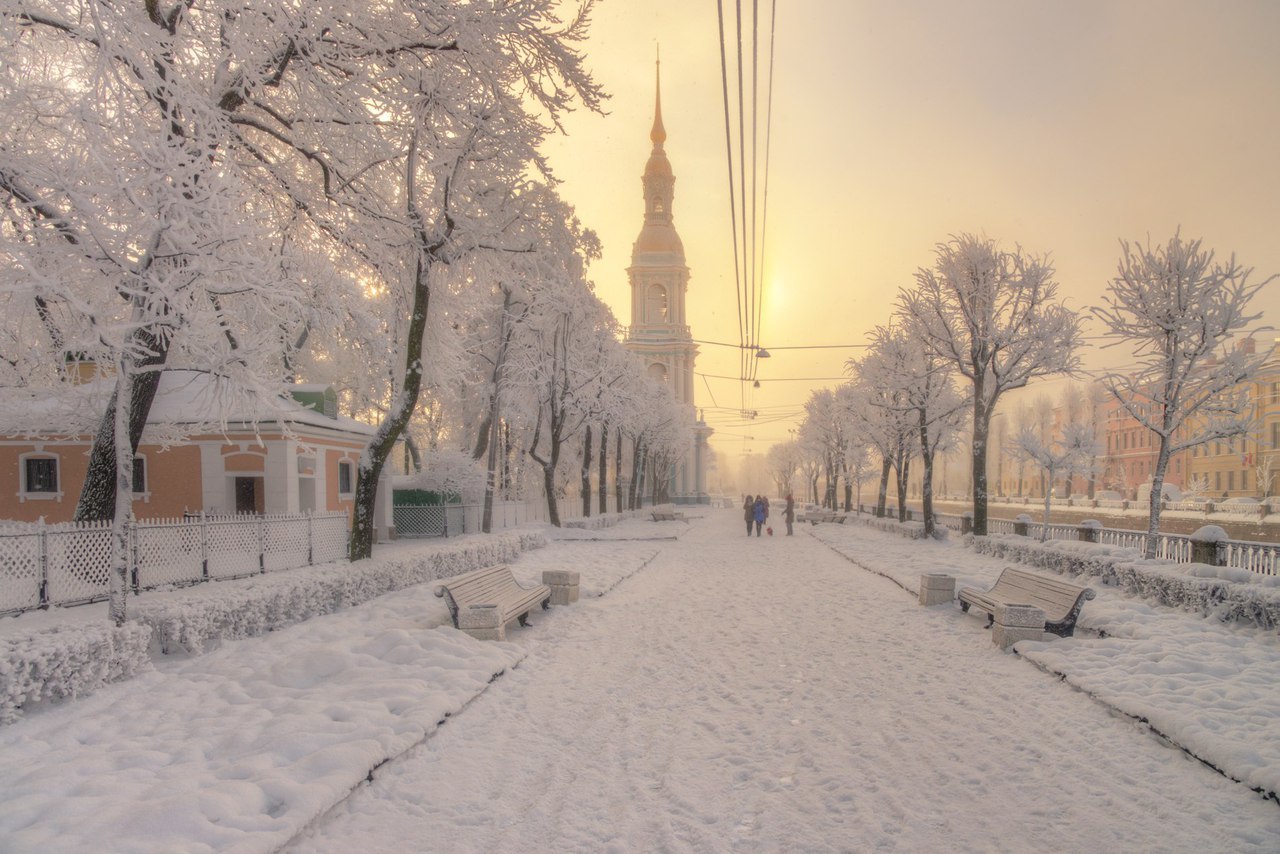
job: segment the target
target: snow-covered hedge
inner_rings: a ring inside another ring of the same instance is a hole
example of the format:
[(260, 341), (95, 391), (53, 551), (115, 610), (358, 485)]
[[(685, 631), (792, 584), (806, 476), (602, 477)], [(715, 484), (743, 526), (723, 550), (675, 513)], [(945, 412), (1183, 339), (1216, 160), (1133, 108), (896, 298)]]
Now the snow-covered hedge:
[(545, 535), (536, 532), (516, 531), (463, 541), (440, 549), (425, 550), (387, 559), (325, 565), (247, 579), (232, 586), (210, 584), (133, 606), (133, 619), (153, 628), (153, 640), (162, 654), (180, 649), (199, 654), (210, 641), (246, 638), (365, 602), (385, 593), (515, 559), (521, 551), (546, 545)]
[[(926, 537), (924, 523), (916, 521), (898, 522), (896, 518), (889, 517), (879, 518), (872, 516), (858, 516), (857, 519), (863, 524), (874, 529), (879, 530), (912, 539), (922, 539)], [(939, 526), (935, 528), (935, 536), (945, 537), (946, 529)]]
[(106, 623), (63, 625), (42, 632), (6, 637), (0, 647), (0, 724), (13, 722), (33, 703), (86, 694), (109, 683), (126, 679), (151, 666), (151, 655), (182, 650), (197, 655), (213, 642), (254, 636), (361, 603), (393, 591), (514, 559), (523, 551), (544, 546), (547, 538), (538, 531), (513, 531), (380, 559), (302, 568), (228, 582), (213, 582), (184, 590), (129, 599), (129, 623), (118, 629)]
[(1202, 564), (1175, 564), (1161, 560), (1145, 560), (1137, 549), (1075, 541), (1048, 541), (1043, 543), (1012, 535), (992, 535), (981, 537), (968, 535), (964, 542), (979, 553), (1065, 574), (1097, 577), (1104, 585), (1118, 587), (1161, 604), (1217, 617), (1226, 622), (1246, 622), (1267, 630), (1280, 625), (1280, 578), (1259, 575), (1243, 569)]
[(0, 647), (0, 724), (11, 723), (21, 715), (23, 708), (42, 701), (62, 699), (88, 693), (103, 685), (130, 677), (151, 666), (149, 651), (151, 627), (131, 622), (119, 628), (106, 623), (88, 625), (60, 626), (26, 636), (6, 637)]

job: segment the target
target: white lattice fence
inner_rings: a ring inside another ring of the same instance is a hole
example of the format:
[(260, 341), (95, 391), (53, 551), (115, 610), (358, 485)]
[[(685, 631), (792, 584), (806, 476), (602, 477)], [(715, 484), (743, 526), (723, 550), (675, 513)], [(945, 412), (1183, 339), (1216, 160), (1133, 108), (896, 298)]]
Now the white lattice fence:
[(109, 522), (97, 523), (70, 523), (46, 526), (44, 533), (48, 576), (47, 595), (50, 602), (62, 604), (100, 599), (107, 595), (112, 545), (112, 528)]
[(237, 577), (261, 571), (258, 527), (256, 519), (228, 517), (205, 519), (208, 548), (208, 574), (211, 579)]
[(306, 518), (290, 517), (261, 517), (260, 522), (263, 527), (263, 568), (267, 571), (289, 568), (308, 564), (309, 555), (308, 522)]
[(23, 610), (36, 607), (40, 604), (43, 581), (40, 562), (40, 552), (38, 539), (25, 529), (17, 530), (0, 530), (0, 612)]
[[(232, 516), (140, 521), (129, 525), (129, 587), (136, 591), (258, 574), (265, 570), (284, 569), (345, 559), (348, 540), (348, 517), (343, 511), (306, 516)], [(0, 613), (15, 613), (39, 607), (82, 603), (107, 598), (113, 527), (105, 522), (0, 527)]]
[(137, 585), (142, 588), (195, 583), (204, 580), (204, 559), (200, 527), (184, 520), (148, 520), (135, 526), (135, 542), (134, 555)]
[(311, 520), (312, 564), (321, 564), (341, 560), (347, 557), (349, 536), (348, 527), (348, 518), (344, 512), (322, 515), (312, 515)]

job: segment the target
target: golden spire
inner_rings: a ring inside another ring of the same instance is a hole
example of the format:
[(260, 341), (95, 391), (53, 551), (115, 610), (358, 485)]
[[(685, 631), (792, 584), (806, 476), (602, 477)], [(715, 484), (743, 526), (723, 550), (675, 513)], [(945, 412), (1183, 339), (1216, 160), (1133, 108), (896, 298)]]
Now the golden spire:
[(655, 116), (654, 123), (650, 134), (651, 140), (656, 146), (660, 146), (666, 141), (666, 133), (662, 123), (661, 108), (660, 81), (660, 47), (656, 63), (656, 93)]

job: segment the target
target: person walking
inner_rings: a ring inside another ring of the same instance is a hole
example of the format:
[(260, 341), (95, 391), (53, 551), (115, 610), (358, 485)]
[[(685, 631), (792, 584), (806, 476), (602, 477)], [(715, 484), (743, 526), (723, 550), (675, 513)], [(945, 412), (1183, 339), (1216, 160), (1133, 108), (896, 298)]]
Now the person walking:
[(786, 496), (786, 503), (784, 511), (784, 515), (787, 532), (787, 536), (793, 535), (793, 524), (795, 515), (794, 500), (792, 494), (788, 493)]
[(767, 517), (767, 513), (764, 496), (761, 495), (756, 497), (753, 507), (753, 515), (756, 537), (760, 536), (764, 521)]
[(754, 499), (750, 494), (746, 494), (744, 501), (743, 508), (747, 531), (747, 535), (751, 536), (754, 520)]

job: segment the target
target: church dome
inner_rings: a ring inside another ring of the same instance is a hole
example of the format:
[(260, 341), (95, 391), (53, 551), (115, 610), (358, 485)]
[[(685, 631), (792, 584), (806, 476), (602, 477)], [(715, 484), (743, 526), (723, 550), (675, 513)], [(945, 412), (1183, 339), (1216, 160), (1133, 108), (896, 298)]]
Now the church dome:
[(673, 177), (673, 171), (669, 160), (662, 149), (656, 146), (646, 165), (644, 175), (648, 177), (652, 176)]
[(664, 253), (676, 255), (683, 261), (684, 255), (683, 244), (674, 227), (668, 223), (648, 222), (642, 229), (633, 247), (633, 255)]

